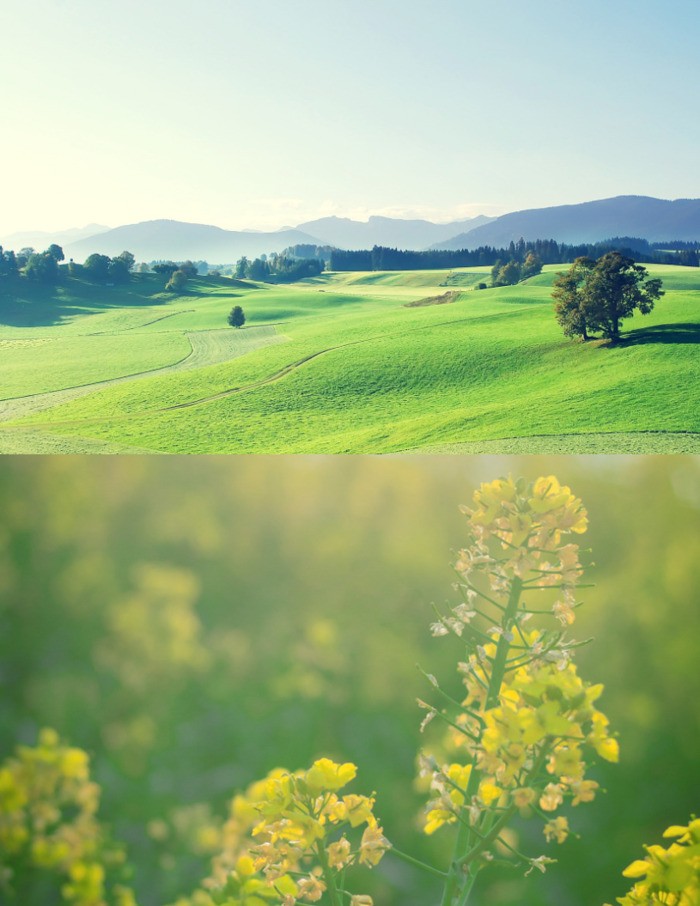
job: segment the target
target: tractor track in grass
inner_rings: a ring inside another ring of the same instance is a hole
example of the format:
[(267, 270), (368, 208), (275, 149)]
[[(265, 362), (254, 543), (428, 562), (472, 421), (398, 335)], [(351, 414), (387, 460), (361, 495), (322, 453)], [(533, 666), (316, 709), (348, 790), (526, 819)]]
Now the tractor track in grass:
[[(164, 320), (179, 316), (183, 314), (195, 312), (195, 309), (186, 309), (183, 310), (162, 315), (152, 320), (137, 324), (132, 325), (124, 328), (123, 332), (141, 329)], [(113, 334), (113, 331), (97, 331), (84, 334), (86, 336), (101, 336)]]
[(186, 334), (190, 347), (189, 353), (179, 360), (168, 365), (100, 381), (49, 391), (0, 400), (0, 423), (40, 412), (85, 396), (110, 386), (149, 377), (195, 369), (224, 363), (254, 350), (279, 342), (285, 342), (287, 338), (276, 332), (275, 327), (265, 326), (251, 327), (242, 335), (226, 329), (192, 332)]

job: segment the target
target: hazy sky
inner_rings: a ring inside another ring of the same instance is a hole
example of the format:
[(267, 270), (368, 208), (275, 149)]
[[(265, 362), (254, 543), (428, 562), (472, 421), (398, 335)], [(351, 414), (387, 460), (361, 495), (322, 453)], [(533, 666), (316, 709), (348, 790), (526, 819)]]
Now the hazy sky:
[(700, 196), (700, 120), (698, 116), (700, 8), (699, 0), (477, 0), (91, 0), (3, 0), (0, 20), (1, 152), (0, 236), (24, 229), (59, 229), (97, 222), (111, 226), (161, 217), (208, 223), (228, 228), (275, 228), (330, 214), (363, 218), (374, 212), (441, 220), (627, 194), (644, 194), (667, 198)]

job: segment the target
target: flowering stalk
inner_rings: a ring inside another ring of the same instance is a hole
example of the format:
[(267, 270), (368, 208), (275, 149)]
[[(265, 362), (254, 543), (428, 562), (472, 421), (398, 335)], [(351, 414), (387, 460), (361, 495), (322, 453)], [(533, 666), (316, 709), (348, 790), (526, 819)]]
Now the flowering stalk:
[(358, 864), (372, 868), (377, 865), (390, 845), (373, 813), (374, 797), (339, 792), (356, 776), (356, 766), (350, 763), (339, 764), (322, 757), (307, 770), (294, 773), (281, 769), (274, 770), (266, 778), (251, 785), (245, 793), (234, 798), (224, 835), (229, 845), (216, 861), (213, 875), (204, 886), (210, 892), (196, 891), (190, 903), (222, 906), (291, 906), (325, 901), (330, 906), (343, 906), (349, 900), (350, 906), (372, 906), (371, 896), (346, 892), (343, 879), (347, 869)]
[(97, 903), (112, 906), (137, 906), (133, 891), (117, 881), (124, 872), (125, 851), (110, 839), (105, 827), (97, 816), (102, 789), (91, 779), (88, 754), (81, 749), (65, 745), (53, 729), (45, 728), (40, 732), (37, 746), (19, 746), (15, 754), (0, 764), (0, 902), (21, 904), (28, 902), (34, 881), (52, 879), (60, 891), (61, 901), (72, 906), (93, 906)]
[[(459, 552), (456, 568), (463, 600), (430, 626), (434, 637), (455, 636), (465, 647), (465, 659), (457, 664), (466, 690), (461, 703), (443, 691), (434, 676), (427, 677), (448, 704), (443, 708), (419, 701), (427, 713), (421, 729), (437, 717), (447, 728), (436, 754), (420, 757), (420, 774), (431, 790), (423, 828), (428, 835), (447, 825), (457, 825), (453, 851), (443, 890), (442, 906), (465, 906), (477, 876), (499, 847), (529, 869), (543, 870), (551, 858), (524, 856), (501, 836), (516, 815), (543, 814), (545, 839), (562, 843), (569, 833), (568, 818), (556, 812), (569, 800), (573, 806), (592, 800), (599, 784), (585, 777), (590, 752), (612, 762), (618, 759), (617, 741), (609, 735), (607, 717), (593, 705), (604, 689), (581, 681), (572, 662), (573, 651), (581, 644), (567, 637), (566, 632), (575, 619), (576, 589), (581, 573), (577, 545), (564, 540), (566, 535), (586, 532), (587, 514), (578, 499), (551, 475), (529, 485), (522, 480), (499, 479), (475, 491), (473, 508), (462, 508), (469, 522), (471, 546)], [(552, 621), (540, 626), (531, 625), (533, 617)]]

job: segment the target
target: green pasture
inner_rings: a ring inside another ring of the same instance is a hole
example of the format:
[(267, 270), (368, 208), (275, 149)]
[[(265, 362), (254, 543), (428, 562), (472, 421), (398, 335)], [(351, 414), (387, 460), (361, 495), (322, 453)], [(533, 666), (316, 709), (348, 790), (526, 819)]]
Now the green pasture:
[[(564, 339), (552, 315), (551, 284), (560, 267), (552, 266), (522, 285), (477, 291), (476, 284), (488, 280), (488, 268), (439, 271), (328, 274), (287, 287), (216, 278), (195, 279), (181, 297), (162, 292), (162, 277), (140, 275), (126, 288), (97, 288), (67, 277), (55, 293), (34, 289), (26, 298), (0, 298), (0, 451), (43, 450), (48, 436), (58, 445), (64, 437), (72, 450), (102, 444), (164, 452), (197, 453), (599, 452), (696, 452), (700, 450), (698, 406), (693, 389), (698, 382), (697, 343), (700, 336), (700, 270), (660, 265), (649, 270), (664, 281), (666, 294), (651, 315), (626, 320), (623, 342), (613, 348), (598, 340), (585, 344)], [(248, 319), (242, 331), (226, 327), (226, 317), (233, 304), (242, 305)]]

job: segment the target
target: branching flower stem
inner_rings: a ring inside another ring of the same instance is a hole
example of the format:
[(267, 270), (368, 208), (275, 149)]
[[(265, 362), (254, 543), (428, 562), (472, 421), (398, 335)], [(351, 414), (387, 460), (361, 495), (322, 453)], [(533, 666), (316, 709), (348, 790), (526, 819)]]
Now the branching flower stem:
[[(471, 854), (473, 850), (470, 829), (467, 825), (460, 823), (452, 862), (449, 869), (441, 906), (465, 906), (477, 873), (473, 871), (466, 874), (464, 869), (473, 858)], [(506, 669), (506, 662), (510, 644), (508, 639), (504, 633), (499, 639), (495, 657), (493, 661), (485, 706), (486, 709), (493, 707), (498, 703), (500, 693)], [(523, 586), (522, 580), (514, 576), (502, 623), (503, 629), (507, 632), (514, 623)], [(474, 766), (471, 772), (466, 790), (465, 803), (467, 807), (478, 791), (482, 773)], [(497, 828), (496, 837), (512, 815), (511, 810), (507, 810), (496, 823)], [(477, 846), (483, 845), (483, 840)]]

